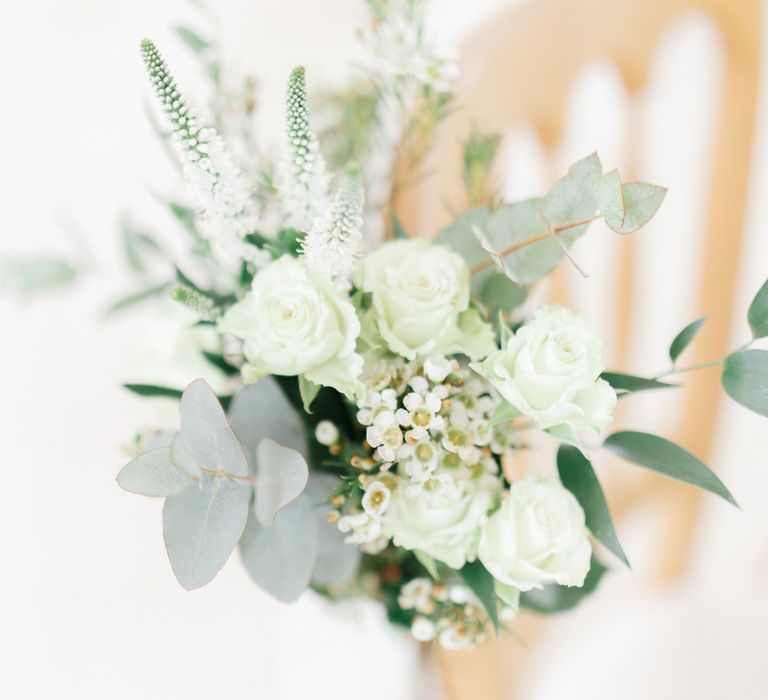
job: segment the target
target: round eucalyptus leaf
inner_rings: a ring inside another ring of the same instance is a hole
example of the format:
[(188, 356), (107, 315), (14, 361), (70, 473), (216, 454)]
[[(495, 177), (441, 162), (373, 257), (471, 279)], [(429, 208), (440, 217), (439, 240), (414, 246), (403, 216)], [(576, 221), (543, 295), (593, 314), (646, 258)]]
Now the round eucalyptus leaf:
[(768, 280), (766, 280), (752, 301), (748, 310), (747, 318), (753, 333), (753, 337), (757, 339), (768, 336)]
[(768, 416), (768, 351), (753, 349), (740, 351), (732, 354), (726, 358), (721, 380), (724, 388), (728, 395), (740, 404), (753, 411), (764, 416)]
[(175, 466), (171, 461), (169, 446), (161, 446), (143, 453), (124, 466), (118, 474), (117, 481), (120, 486), (127, 491), (147, 496), (154, 496), (161, 497), (174, 495), (195, 483), (194, 479)]
[(278, 512), (298, 497), (307, 485), (309, 470), (306, 460), (298, 451), (280, 445), (270, 438), (265, 438), (258, 444), (257, 451), (255, 512), (261, 525), (271, 527)]

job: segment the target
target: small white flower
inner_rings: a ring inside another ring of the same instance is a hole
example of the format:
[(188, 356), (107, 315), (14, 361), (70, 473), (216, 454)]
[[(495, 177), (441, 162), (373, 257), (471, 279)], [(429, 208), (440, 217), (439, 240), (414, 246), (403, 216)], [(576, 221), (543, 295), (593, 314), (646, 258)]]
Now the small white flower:
[(321, 445), (330, 446), (336, 443), (339, 438), (339, 432), (336, 426), (329, 420), (323, 420), (318, 423), (315, 430), (315, 438)]
[(398, 603), (401, 608), (405, 610), (415, 609), (419, 611), (422, 611), (428, 608), (433, 587), (432, 582), (428, 579), (423, 577), (419, 577), (411, 580), (402, 587), (398, 599)]
[(411, 627), (411, 634), (418, 642), (426, 642), (431, 641), (435, 638), (436, 632), (436, 627), (433, 621), (428, 618), (421, 616), (416, 616), (413, 620)]
[(380, 481), (377, 480), (370, 483), (367, 487), (362, 499), (362, 506), (364, 510), (368, 515), (377, 516), (383, 515), (386, 511), (389, 505), (391, 498), (391, 491)]
[(344, 516), (340, 518), (337, 524), (338, 529), (343, 533), (351, 533), (344, 539), (345, 543), (361, 545), (375, 542), (382, 537), (382, 523), (380, 518), (376, 516), (372, 516), (366, 513), (358, 513)]
[(433, 382), (438, 384), (444, 381), (447, 376), (451, 373), (452, 368), (452, 364), (445, 356), (437, 354), (431, 354), (424, 362), (424, 371), (428, 378)]
[(439, 643), (444, 649), (453, 650), (465, 649), (470, 647), (475, 643), (466, 626), (461, 624), (456, 624), (442, 630), (439, 636)]

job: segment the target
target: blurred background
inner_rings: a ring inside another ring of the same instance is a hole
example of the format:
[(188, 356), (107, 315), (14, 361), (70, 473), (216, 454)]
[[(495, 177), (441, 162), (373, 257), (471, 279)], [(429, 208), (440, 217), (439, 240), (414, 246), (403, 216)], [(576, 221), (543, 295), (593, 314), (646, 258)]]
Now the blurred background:
[[(118, 234), (121, 215), (156, 233), (167, 247), (180, 246), (174, 222), (157, 200), (180, 185), (146, 117), (148, 90), (137, 46), (142, 35), (154, 38), (192, 101), (206, 99), (200, 70), (169, 28), (176, 24), (201, 25), (201, 12), (183, 0), (116, 2), (105, 0), (31, 0), (5, 5), (0, 33), (0, 171), (3, 212), (0, 259), (6, 270), (36, 256), (53, 254), (78, 270), (76, 283), (42, 295), (0, 287), (3, 467), (0, 488), (0, 698), (290, 699), (295, 698), (522, 698), (526, 700), (675, 698), (759, 700), (768, 693), (768, 435), (764, 420), (728, 400), (707, 402), (713, 377), (692, 375), (693, 392), (632, 398), (617, 422), (679, 439), (721, 474), (743, 509), (652, 481), (617, 476), (615, 462), (598, 463), (618, 510), (620, 535), (635, 570), (616, 569), (596, 595), (570, 614), (544, 622), (521, 619), (518, 641), (506, 639), (473, 655), (449, 652), (433, 659), (387, 625), (379, 608), (366, 602), (332, 606), (311, 595), (286, 608), (255, 588), (235, 557), (210, 586), (189, 594), (172, 577), (160, 531), (160, 502), (128, 496), (113, 482), (136, 428), (173, 421), (174, 406), (137, 399), (119, 387), (125, 380), (184, 384), (198, 376), (172, 304), (155, 302), (105, 316), (110, 303), (134, 290)], [(437, 0), (429, 21), (436, 35), (457, 45), (465, 76), (458, 86), (479, 125), (504, 131), (497, 173), (506, 199), (540, 194), (575, 160), (597, 149), (606, 169), (667, 186), (671, 191), (654, 222), (628, 241), (595, 226), (573, 253), (591, 275), (586, 280), (567, 268), (543, 294), (567, 300), (605, 332), (611, 369), (654, 374), (667, 368), (666, 347), (677, 331), (702, 312), (714, 315), (702, 348), (735, 348), (749, 339), (745, 309), (768, 273), (768, 72), (759, 60), (759, 36), (768, 26), (768, 8), (760, 2), (677, 1)], [(293, 65), (306, 65), (311, 89), (342, 85), (362, 54), (354, 32), (366, 15), (362, 0), (220, 0), (215, 6), (226, 67), (257, 76), (256, 130), (265, 149), (276, 147), (281, 137), (284, 80)], [(426, 236), (440, 223), (433, 205), (441, 191), (426, 185), (400, 203), (404, 215)], [(642, 5), (640, 20), (622, 7)], [(482, 123), (493, 112), (503, 123)]]

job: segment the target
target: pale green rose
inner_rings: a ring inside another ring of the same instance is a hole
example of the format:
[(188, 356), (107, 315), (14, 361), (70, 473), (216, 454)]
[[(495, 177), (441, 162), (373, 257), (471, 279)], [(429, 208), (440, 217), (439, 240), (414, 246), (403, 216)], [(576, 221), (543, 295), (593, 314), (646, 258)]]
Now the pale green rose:
[(302, 375), (315, 384), (332, 387), (350, 397), (362, 389), (358, 379), (363, 367), (363, 358), (354, 351), (360, 330), (360, 324), (353, 305), (328, 283), (309, 275), (302, 263), (290, 256), (284, 256), (257, 273), (253, 280), (251, 291), (245, 298), (228, 309), (219, 324), (219, 330), (244, 339), (243, 350), (248, 363), (242, 368), (245, 381), (253, 381), (266, 374), (293, 376)]
[(506, 401), (523, 414), (532, 418), (541, 429), (550, 430), (563, 439), (572, 438), (574, 433), (584, 430), (599, 432), (612, 420), (612, 412), (616, 404), (616, 394), (610, 385), (598, 377), (603, 369), (603, 341), (580, 316), (562, 307), (547, 306), (539, 308), (533, 318), (519, 329), (508, 341), (506, 347), (492, 353), (481, 363), (471, 364), (472, 368), (491, 382)]
[(482, 321), (477, 311), (469, 309), (470, 275), (468, 267), (459, 255), (440, 245), (434, 245), (422, 239), (387, 242), (362, 260), (356, 278), (356, 283), (363, 291), (371, 293), (379, 333), (390, 350), (408, 359), (413, 359), (436, 352), (448, 354), (460, 352), (479, 360), (494, 349), (493, 336), (490, 326)]
[(489, 517), (481, 531), (478, 556), (483, 564), (499, 583), (498, 590), (508, 595), (514, 589), (525, 591), (551, 583), (581, 587), (590, 568), (591, 548), (587, 535), (584, 513), (574, 496), (555, 480), (527, 478), (512, 485), (508, 496), (497, 511)]
[(393, 539), (394, 544), (409, 550), (419, 550), (455, 569), (459, 569), (468, 561), (476, 559), (480, 524), (484, 522), (492, 500), (492, 492), (482, 489), (471, 490), (460, 495), (427, 499), (407, 496), (402, 485), (393, 492), (390, 505), (384, 517), (384, 533)]

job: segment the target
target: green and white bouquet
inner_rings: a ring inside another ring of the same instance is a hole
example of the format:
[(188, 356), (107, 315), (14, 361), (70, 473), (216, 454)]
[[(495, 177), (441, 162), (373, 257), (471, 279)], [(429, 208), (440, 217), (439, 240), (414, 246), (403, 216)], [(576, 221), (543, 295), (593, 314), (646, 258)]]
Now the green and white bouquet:
[[(505, 204), (492, 194), (483, 198), (498, 137), (476, 133), (464, 144), (467, 196), (474, 206), (443, 231), (403, 231), (381, 194), (395, 190), (399, 142), (423, 140), (452, 107), (453, 61), (426, 38), (421, 4), (412, 0), (369, 0), (373, 22), (363, 35), (373, 55), (372, 66), (348, 91), (326, 96), (320, 106), (326, 122), (320, 141), (311, 127), (303, 67), (288, 78), (285, 145), (275, 167), (253, 144), (250, 94), (223, 92), (214, 44), (184, 27), (179, 32), (208, 68), (217, 93), (210, 125), (193, 112), (152, 41), (141, 42), (142, 55), (190, 193), (190, 205), (169, 204), (194, 241), (190, 265), (157, 287), (199, 315), (198, 328), (216, 331), (216, 349), (203, 351), (212, 368), (238, 381), (238, 391), (218, 397), (202, 377), (185, 388), (127, 384), (140, 395), (178, 398), (179, 431), (142, 436), (117, 481), (127, 491), (164, 498), (163, 533), (173, 572), (187, 590), (208, 584), (236, 550), (255, 583), (283, 602), (295, 601), (307, 588), (334, 599), (365, 595), (382, 602), (392, 623), (408, 627), (416, 639), (456, 649), (473, 645), (512, 621), (520, 606), (547, 613), (568, 609), (594, 590), (607, 568), (595, 554), (598, 548), (627, 563), (589, 456), (597, 449), (608, 449), (626, 460), (698, 486), (736, 503), (724, 485), (697, 457), (663, 438), (636, 430), (605, 433), (619, 398), (638, 391), (672, 388), (663, 380), (605, 371), (602, 339), (578, 313), (560, 306), (531, 306), (528, 290), (570, 255), (568, 250), (598, 217), (619, 235), (636, 231), (654, 215), (666, 193), (660, 186), (621, 181), (616, 171), (604, 173), (596, 154), (578, 161), (543, 197)], [(722, 360), (724, 387), (738, 402), (768, 415), (768, 352), (744, 347)], [(536, 431), (560, 443), (554, 469), (519, 476), (512, 467)], [(755, 339), (768, 335), (768, 286), (762, 287), (748, 315)], [(682, 330), (670, 347), (671, 374), (692, 369), (674, 364), (702, 323), (701, 318)], [(387, 241), (370, 245), (381, 229), (389, 230)], [(367, 207), (365, 191), (380, 193)]]

